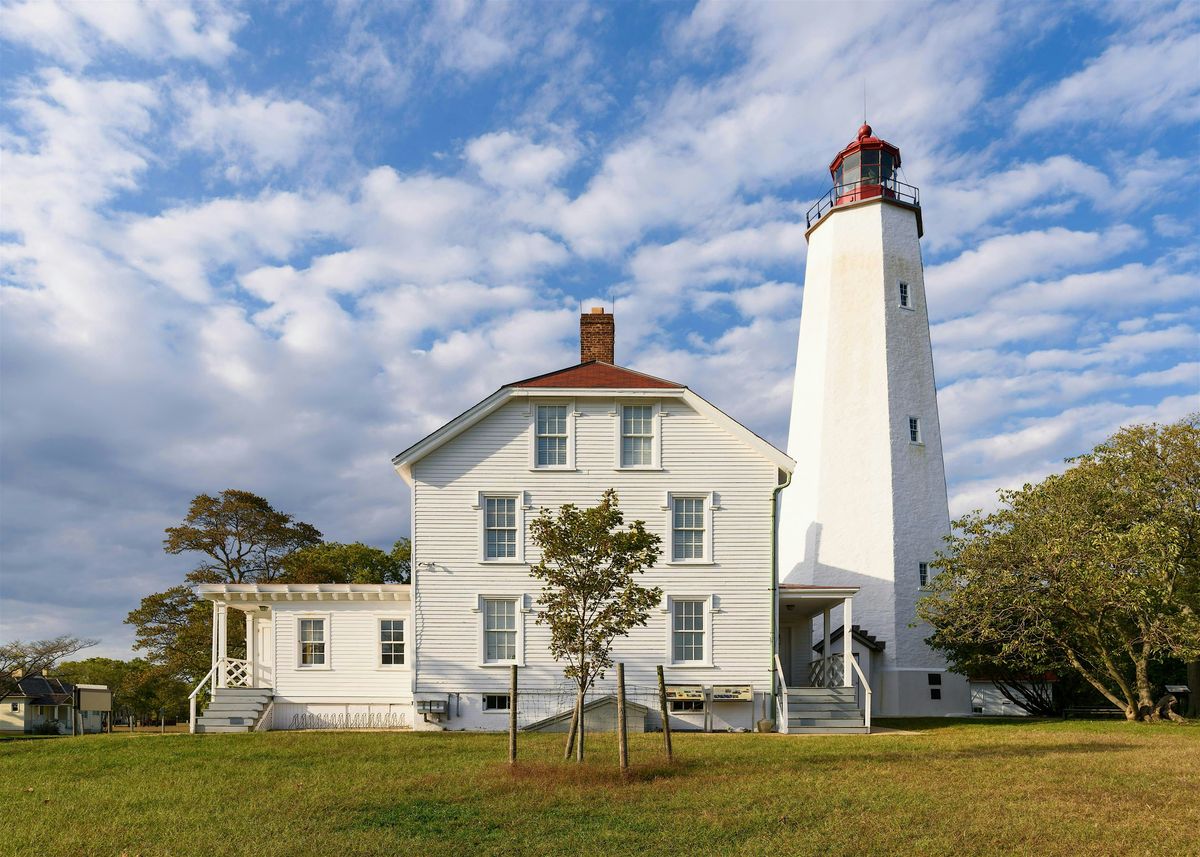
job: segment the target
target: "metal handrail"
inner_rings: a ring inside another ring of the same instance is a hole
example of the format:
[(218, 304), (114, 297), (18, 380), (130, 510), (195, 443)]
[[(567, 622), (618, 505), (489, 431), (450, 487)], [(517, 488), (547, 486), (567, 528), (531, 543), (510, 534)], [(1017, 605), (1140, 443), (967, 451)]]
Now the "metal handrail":
[(919, 188), (900, 181), (894, 175), (886, 179), (880, 180), (861, 179), (850, 183), (836, 184), (812, 205), (806, 214), (806, 226), (810, 227), (824, 216), (830, 210), (838, 205), (867, 199), (882, 198), (895, 200), (920, 208)]
[(189, 734), (194, 734), (196, 725), (196, 711), (197, 707), (196, 698), (198, 694), (203, 687), (213, 676), (218, 667), (223, 662), (219, 661), (214, 664), (201, 680), (195, 688), (189, 695)]
[(779, 691), (776, 702), (777, 706), (777, 731), (786, 734), (788, 730), (788, 714), (789, 710), (788, 695), (788, 689), (781, 662), (777, 652), (774, 656), (774, 662), (776, 675), (775, 677), (779, 687)]
[(871, 688), (861, 667), (856, 659), (852, 657), (847, 659), (852, 666), (859, 679), (864, 692), (864, 725), (868, 733), (870, 733), (871, 725), (872, 692)]

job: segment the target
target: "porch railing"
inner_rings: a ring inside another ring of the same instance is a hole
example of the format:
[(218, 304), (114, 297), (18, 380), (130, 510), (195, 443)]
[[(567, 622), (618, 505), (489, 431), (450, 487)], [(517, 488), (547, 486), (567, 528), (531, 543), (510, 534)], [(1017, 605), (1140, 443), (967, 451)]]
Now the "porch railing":
[(809, 669), (809, 679), (812, 687), (836, 687), (841, 685), (843, 680), (843, 673), (842, 658), (832, 658), (823, 658), (810, 662)]
[(219, 688), (252, 687), (250, 665), (247, 660), (232, 658), (225, 658), (217, 661), (204, 676), (189, 695), (189, 732), (194, 734), (197, 716), (197, 696), (206, 684), (210, 684), (210, 696)]
[(777, 726), (778, 731), (785, 734), (788, 732), (789, 705), (788, 700), (788, 689), (785, 675), (779, 655), (776, 653), (774, 657), (776, 690)]
[(850, 657), (849, 661), (853, 671), (857, 676), (863, 699), (859, 703), (863, 711), (864, 723), (867, 733), (870, 733), (871, 727), (872, 690), (861, 667), (856, 659)]

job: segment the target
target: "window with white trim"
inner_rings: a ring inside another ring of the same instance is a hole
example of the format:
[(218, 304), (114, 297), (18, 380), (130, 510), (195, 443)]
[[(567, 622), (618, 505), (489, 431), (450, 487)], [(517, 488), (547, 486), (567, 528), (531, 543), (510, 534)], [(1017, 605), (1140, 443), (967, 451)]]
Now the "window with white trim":
[(912, 308), (910, 293), (910, 288), (908, 283), (900, 281), (898, 285), (899, 299), (899, 306), (903, 308)]
[(674, 663), (703, 663), (705, 659), (705, 601), (700, 599), (672, 600), (672, 658)]
[(405, 663), (404, 619), (388, 619), (379, 619), (380, 660), (381, 666), (399, 666)]
[(699, 560), (705, 559), (705, 542), (706, 530), (705, 497), (672, 497), (672, 559), (676, 561)]
[(20, 704), (15, 702), (11, 704), (11, 712), (18, 712), (20, 709)]
[(517, 661), (517, 607), (515, 599), (483, 599), (484, 625), (484, 655), (486, 663), (508, 663)]
[(324, 666), (327, 662), (326, 620), (319, 618), (300, 618), (298, 627), (299, 633), (300, 666)]
[(494, 712), (506, 712), (510, 710), (510, 698), (509, 694), (485, 694), (483, 697), (483, 710)]
[(922, 437), (921, 426), (919, 417), (910, 416), (908, 419), (908, 431), (910, 443), (919, 444), (923, 442)]
[(486, 559), (517, 559), (517, 499), (513, 497), (484, 497), (484, 555)]
[(621, 444), (620, 457), (621, 467), (652, 467), (654, 463), (654, 405), (622, 405), (621, 410)]
[(538, 405), (536, 409), (535, 426), (535, 467), (566, 467), (568, 463), (568, 418), (566, 405)]
[(919, 587), (924, 588), (928, 585), (929, 579), (929, 567), (927, 562), (919, 562), (918, 565)]

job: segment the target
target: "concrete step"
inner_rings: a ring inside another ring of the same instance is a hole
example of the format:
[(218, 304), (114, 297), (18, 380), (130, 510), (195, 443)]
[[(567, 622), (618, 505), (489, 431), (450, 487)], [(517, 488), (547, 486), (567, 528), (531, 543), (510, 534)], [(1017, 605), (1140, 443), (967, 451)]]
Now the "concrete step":
[(229, 718), (234, 717), (242, 719), (257, 720), (262, 714), (262, 708), (250, 708), (244, 707), (215, 709), (210, 707), (204, 711), (202, 716), (206, 718)]
[(226, 725), (204, 724), (198, 722), (196, 728), (196, 733), (246, 733), (250, 732), (251, 727), (242, 725)]
[(860, 726), (864, 725), (861, 718), (847, 719), (849, 718), (789, 718), (788, 723), (790, 731), (793, 727), (839, 727)]
[(217, 688), (215, 692), (216, 696), (227, 696), (231, 697), (238, 696), (265, 696), (269, 697), (273, 695), (273, 688), (262, 688), (240, 687), (238, 688)]
[(217, 706), (228, 707), (233, 706), (245, 708), (261, 708), (266, 706), (270, 700), (261, 698), (249, 697), (217, 697), (209, 703), (209, 706)]
[(790, 698), (794, 696), (799, 697), (815, 696), (819, 697), (832, 696), (854, 698), (856, 692), (854, 688), (836, 687), (832, 688), (814, 687), (805, 687), (801, 686), (793, 687), (789, 686), (787, 690)]
[(833, 698), (829, 699), (819, 699), (815, 698), (795, 699), (789, 698), (788, 703), (789, 708), (826, 708), (846, 710), (857, 710), (858, 706), (856, 702)]
[(799, 726), (793, 727), (789, 725), (788, 734), (838, 735), (843, 734), (868, 734), (866, 727), (861, 725), (851, 726), (822, 726), (818, 727), (810, 726)]
[(853, 708), (849, 711), (833, 708), (806, 708), (802, 709), (792, 708), (787, 714), (787, 719), (792, 720), (803, 717), (810, 718), (823, 718), (829, 720), (863, 720), (863, 713), (857, 708)]

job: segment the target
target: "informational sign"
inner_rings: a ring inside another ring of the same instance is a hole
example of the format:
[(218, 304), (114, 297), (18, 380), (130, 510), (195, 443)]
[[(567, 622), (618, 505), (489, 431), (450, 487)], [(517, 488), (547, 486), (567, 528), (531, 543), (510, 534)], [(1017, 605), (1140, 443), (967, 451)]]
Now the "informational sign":
[(666, 690), (668, 700), (673, 701), (689, 700), (690, 701), (705, 701), (705, 694), (703, 685), (689, 685), (667, 685)]
[(77, 707), (79, 711), (94, 712), (110, 712), (112, 708), (112, 694), (107, 686), (99, 685), (77, 685), (78, 700)]
[(712, 688), (712, 694), (711, 698), (713, 702), (746, 701), (753, 702), (753, 691), (751, 685), (714, 685)]

